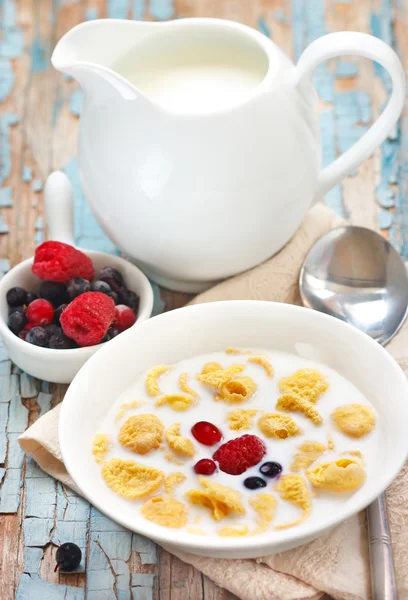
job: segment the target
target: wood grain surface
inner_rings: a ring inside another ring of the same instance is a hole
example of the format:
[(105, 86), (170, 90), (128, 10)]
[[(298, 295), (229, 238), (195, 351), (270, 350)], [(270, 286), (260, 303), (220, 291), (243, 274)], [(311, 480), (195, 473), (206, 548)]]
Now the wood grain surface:
[[(77, 244), (87, 248), (116, 251), (95, 222), (81, 192), (76, 157), (76, 142), (82, 95), (76, 83), (51, 69), (49, 59), (56, 40), (80, 21), (104, 17), (159, 20), (196, 16), (222, 17), (246, 23), (268, 35), (295, 61), (309, 42), (330, 31), (355, 30), (373, 33), (394, 47), (408, 67), (408, 0), (17, 0), (0, 0), (0, 274), (32, 253), (46, 235), (43, 213), (42, 187), (45, 179), (52, 169), (63, 169), (73, 182), (75, 197), (75, 227)], [(49, 477), (22, 454), (16, 441), (19, 433), (62, 399), (66, 388), (37, 381), (12, 366), (4, 347), (0, 347), (0, 600), (131, 600), (231, 600), (233, 595), (215, 586), (210, 580), (139, 535), (128, 532), (99, 513), (85, 501)], [(348, 179), (327, 194), (325, 202), (353, 223), (382, 230), (404, 257), (408, 258), (408, 107), (401, 120), (379, 151)], [(320, 66), (313, 77), (320, 96), (319, 108), (323, 140), (323, 161), (326, 165), (347, 148), (366, 130), (381, 110), (389, 91), (390, 81), (381, 68), (361, 58), (346, 57)], [(64, 541), (75, 541), (84, 551), (83, 569), (75, 575), (54, 574), (56, 547)], [(154, 288), (156, 313), (183, 305), (189, 297)]]

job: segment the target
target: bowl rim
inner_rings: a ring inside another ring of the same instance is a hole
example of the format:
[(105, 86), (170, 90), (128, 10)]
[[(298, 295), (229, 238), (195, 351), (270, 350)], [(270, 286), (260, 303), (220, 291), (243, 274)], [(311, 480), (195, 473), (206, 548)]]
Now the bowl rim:
[[(75, 461), (71, 461), (69, 449), (70, 445), (69, 432), (64, 429), (65, 415), (70, 409), (71, 398), (75, 397), (82, 378), (86, 378), (86, 369), (96, 361), (101, 360), (109, 352), (117, 352), (116, 346), (125, 343), (125, 336), (129, 337), (134, 334), (129, 330), (120, 338), (114, 338), (113, 343), (92, 356), (76, 375), (62, 402), (58, 427), (58, 436), (62, 459), (68, 473), (81, 493), (94, 507), (117, 523), (133, 532), (144, 535), (165, 546), (175, 545), (199, 554), (200, 550), (207, 552), (214, 550), (218, 553), (248, 549), (249, 554), (255, 550), (264, 548), (268, 552), (274, 552), (272, 547), (291, 544), (297, 546), (316, 538), (353, 515), (363, 510), (385, 491), (401, 470), (408, 456), (408, 436), (405, 450), (399, 461), (395, 461), (392, 469), (388, 469), (378, 490), (362, 497), (359, 501), (331, 515), (327, 522), (310, 525), (308, 529), (299, 533), (295, 528), (285, 530), (285, 536), (275, 540), (267, 537), (252, 536), (223, 538), (218, 536), (197, 536), (184, 530), (185, 538), (179, 542), (175, 542), (173, 529), (155, 526), (153, 536), (151, 529), (153, 524), (142, 518), (131, 521), (119, 514), (113, 514), (105, 503), (99, 502), (99, 498), (93, 494), (92, 485), (85, 492), (78, 483), (75, 474)], [(152, 322), (164, 321), (178, 318), (180, 312), (198, 312), (216, 310), (221, 305), (239, 305), (244, 309), (268, 306), (268, 310), (310, 313), (311, 309), (291, 304), (256, 300), (228, 300), (186, 306), (159, 315), (141, 324), (143, 328), (150, 327)], [(366, 334), (351, 325), (332, 316), (312, 310), (314, 317), (326, 322), (329, 328), (331, 324), (362, 339), (364, 343), (376, 348), (378, 352), (394, 371), (408, 395), (408, 380), (396, 360), (379, 344)], [(137, 332), (140, 336), (141, 329)]]
[[(7, 344), (13, 344), (18, 351), (28, 356), (48, 358), (53, 354), (58, 355), (65, 359), (80, 358), (87, 359), (90, 354), (104, 347), (99, 344), (77, 348), (64, 349), (62, 356), (61, 350), (41, 347), (30, 344), (21, 339), (10, 330), (0, 311), (0, 335)], [(139, 267), (122, 257), (104, 252), (100, 251), (84, 249), (80, 248), (81, 252), (92, 257), (101, 257), (105, 256), (109, 259), (126, 262), (129, 267), (137, 271), (142, 283), (141, 292), (139, 298), (143, 297), (146, 306), (140, 314), (138, 313), (136, 322), (129, 329), (139, 325), (144, 321), (149, 319), (152, 313), (153, 308), (154, 296), (152, 286), (149, 280)], [(35, 257), (31, 257), (19, 263), (10, 269), (0, 280), (0, 294), (6, 294), (7, 290), (7, 282), (10, 277), (15, 271), (28, 269), (33, 263)]]

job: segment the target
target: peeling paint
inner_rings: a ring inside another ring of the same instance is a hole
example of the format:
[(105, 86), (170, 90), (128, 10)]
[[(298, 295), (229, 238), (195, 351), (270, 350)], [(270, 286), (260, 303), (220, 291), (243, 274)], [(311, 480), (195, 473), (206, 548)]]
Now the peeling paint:
[(31, 73), (36, 74), (41, 73), (47, 69), (49, 64), (48, 57), (49, 52), (44, 48), (42, 44), (40, 38), (36, 37), (33, 42), (31, 50)]
[(13, 114), (7, 113), (0, 117), (0, 187), (7, 180), (11, 173), (11, 151), (10, 140), (9, 127), (17, 124), (19, 120), (17, 116)]
[(43, 184), (42, 180), (38, 179), (36, 179), (33, 181), (32, 188), (35, 193), (37, 193), (41, 192), (43, 188)]
[[(396, 249), (402, 253), (403, 257), (407, 259), (407, 247), (408, 225), (404, 217), (397, 214), (396, 218), (387, 210), (396, 206), (400, 209), (402, 215), (404, 214), (403, 199), (399, 197), (401, 189), (394, 186), (399, 179), (402, 143), (399, 124), (397, 125), (390, 134), (381, 147), (381, 179), (376, 188), (376, 195), (381, 208), (378, 217), (378, 224), (381, 229), (389, 229), (389, 239)], [(391, 0), (381, 0), (378, 13), (371, 13), (370, 24), (372, 34), (381, 39), (391, 46), (394, 47), (393, 24), (393, 8)], [(393, 91), (390, 77), (383, 67), (374, 62), (375, 74), (380, 80), (388, 96)], [(399, 236), (395, 230), (395, 226), (399, 231)]]
[(85, 18), (87, 21), (94, 20), (98, 19), (99, 15), (99, 11), (97, 8), (93, 7), (90, 7), (86, 9), (85, 14)]
[(150, 0), (150, 13), (153, 18), (159, 20), (167, 20), (171, 18), (174, 14), (173, 0)]
[(268, 37), (271, 37), (271, 33), (269, 28), (264, 18), (262, 18), (262, 17), (258, 19), (258, 23), (257, 23), (259, 31)]
[(0, 57), (11, 59), (18, 58), (22, 53), (24, 46), (24, 35), (22, 29), (18, 26), (17, 15), (17, 3), (13, 0), (2, 0), (2, 19), (1, 23), (2, 37), (0, 41)]
[(81, 89), (75, 89), (71, 95), (70, 100), (69, 106), (71, 114), (77, 117), (79, 117), (81, 113), (82, 109), (83, 99), (83, 93)]
[(12, 202), (12, 190), (10, 187), (0, 188), (0, 208), (3, 208), (12, 207), (13, 203)]
[(107, 14), (109, 18), (126, 19), (128, 10), (128, 0), (107, 0)]
[(132, 13), (133, 19), (138, 20), (143, 20), (145, 12), (145, 0), (132, 0)]
[(23, 170), (22, 176), (23, 182), (30, 182), (32, 179), (33, 172), (31, 167), (24, 167)]

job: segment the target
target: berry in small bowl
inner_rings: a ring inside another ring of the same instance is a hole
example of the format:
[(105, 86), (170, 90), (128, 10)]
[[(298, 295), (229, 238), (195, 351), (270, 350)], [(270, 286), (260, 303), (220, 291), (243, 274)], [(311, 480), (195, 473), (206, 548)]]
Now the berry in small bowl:
[[(153, 307), (153, 292), (149, 281), (138, 268), (120, 257), (101, 252), (81, 250), (74, 247), (73, 236), (69, 229), (72, 218), (72, 193), (70, 183), (63, 173), (56, 172), (49, 177), (45, 189), (46, 218), (51, 236), (63, 238), (69, 244), (52, 240), (42, 244), (36, 249), (35, 257), (24, 261), (13, 268), (0, 280), (0, 335), (7, 347), (11, 360), (24, 371), (43, 380), (59, 383), (70, 383), (80, 368), (97, 350), (124, 330), (149, 318)], [(115, 323), (116, 305), (125, 305), (127, 310), (119, 308), (119, 324)], [(71, 310), (74, 302), (83, 306), (79, 309)], [(116, 284), (115, 291), (109, 282)]]

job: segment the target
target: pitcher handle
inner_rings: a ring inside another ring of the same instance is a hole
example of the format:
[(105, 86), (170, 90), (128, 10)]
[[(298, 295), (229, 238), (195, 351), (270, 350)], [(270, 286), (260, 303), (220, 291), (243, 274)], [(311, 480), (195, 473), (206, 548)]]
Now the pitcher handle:
[(402, 65), (398, 57), (392, 48), (379, 39), (367, 34), (355, 32), (339, 32), (326, 35), (312, 42), (305, 50), (299, 60), (296, 68), (297, 84), (310, 79), (313, 71), (320, 63), (340, 55), (359, 55), (376, 61), (388, 71), (392, 81), (392, 92), (386, 108), (366, 133), (350, 148), (320, 172), (317, 188), (313, 203), (317, 201), (372, 154), (377, 147), (384, 141), (401, 114), (405, 98), (405, 77)]

